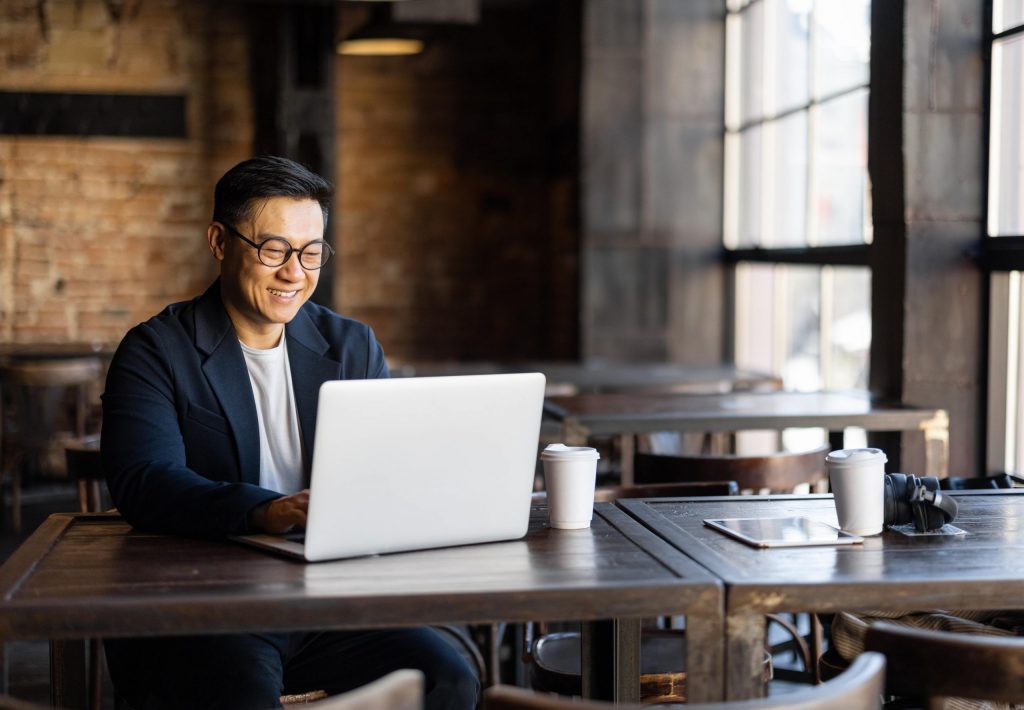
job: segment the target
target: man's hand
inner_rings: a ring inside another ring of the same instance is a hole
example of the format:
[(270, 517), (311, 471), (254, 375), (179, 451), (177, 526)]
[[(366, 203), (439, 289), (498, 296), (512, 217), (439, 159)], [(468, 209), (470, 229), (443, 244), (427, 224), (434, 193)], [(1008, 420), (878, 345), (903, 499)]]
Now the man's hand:
[(309, 500), (309, 490), (307, 489), (293, 495), (279, 498), (272, 501), (253, 510), (251, 517), (251, 526), (273, 534), (278, 534), (286, 532), (294, 526), (305, 527)]

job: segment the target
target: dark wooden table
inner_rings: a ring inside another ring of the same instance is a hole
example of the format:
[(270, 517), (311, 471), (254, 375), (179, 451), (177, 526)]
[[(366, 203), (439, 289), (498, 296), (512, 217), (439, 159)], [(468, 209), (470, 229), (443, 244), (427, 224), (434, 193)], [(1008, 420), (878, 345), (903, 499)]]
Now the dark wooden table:
[(803, 611), (833, 613), (838, 611), (1020, 608), (1024, 593), (1024, 489), (1007, 491), (975, 491), (954, 493), (961, 509), (955, 525), (968, 532), (964, 537), (909, 537), (889, 529), (859, 545), (757, 549), (710, 529), (701, 522), (708, 518), (805, 516), (837, 525), (832, 495), (626, 500), (618, 502), (621, 507), (719, 577), (726, 586), (726, 694), (730, 699), (755, 697), (764, 691), (760, 678), (766, 613)]
[[(821, 427), (840, 434), (845, 427), (861, 427), (869, 431), (919, 432), (925, 450), (926, 474), (945, 477), (948, 469), (948, 418), (945, 410), (885, 404), (874, 401), (866, 392), (776, 392), (727, 393), (698, 395), (604, 393), (549, 397), (548, 402), (563, 412), (561, 420), (545, 419), (542, 431), (545, 436), (561, 436), (568, 443), (579, 443), (589, 436), (618, 435), (631, 439), (634, 434), (661, 431), (692, 432), (713, 432), (751, 430), (779, 430), (792, 427)], [(631, 444), (623, 441), (624, 451), (632, 450)]]
[(141, 636), (269, 630), (388, 627), (429, 624), (577, 620), (584, 621), (584, 693), (626, 701), (639, 699), (639, 619), (664, 614), (688, 616), (690, 696), (703, 701), (722, 697), (724, 661), (722, 585), (711, 574), (611, 504), (598, 504), (592, 527), (574, 532), (549, 529), (544, 508), (533, 508), (529, 533), (522, 540), (308, 564), (295, 562), (238, 545), (135, 532), (114, 514), (58, 514), (49, 518), (0, 568), (0, 639), (49, 639), (60, 646), (68, 662), (51, 668), (55, 700), (63, 707), (80, 707), (84, 703), (82, 638)]

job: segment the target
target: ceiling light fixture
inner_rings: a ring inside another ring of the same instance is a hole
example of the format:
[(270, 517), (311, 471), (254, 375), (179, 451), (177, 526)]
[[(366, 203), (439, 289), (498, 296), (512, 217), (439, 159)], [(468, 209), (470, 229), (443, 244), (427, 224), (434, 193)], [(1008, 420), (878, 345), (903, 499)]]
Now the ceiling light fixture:
[(410, 23), (395, 23), (392, 19), (389, 7), (381, 5), (373, 8), (366, 23), (337, 43), (336, 53), (347, 56), (407, 56), (423, 53), (425, 46), (423, 31)]

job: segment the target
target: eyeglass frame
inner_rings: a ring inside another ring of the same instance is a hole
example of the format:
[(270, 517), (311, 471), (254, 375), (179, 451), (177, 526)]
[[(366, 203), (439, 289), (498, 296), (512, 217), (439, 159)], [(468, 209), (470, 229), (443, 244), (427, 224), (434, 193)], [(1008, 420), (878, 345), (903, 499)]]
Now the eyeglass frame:
[[(308, 271), (316, 271), (323, 267), (335, 253), (334, 249), (326, 240), (320, 239), (311, 241), (300, 248), (293, 248), (286, 238), (276, 236), (270, 237), (258, 243), (248, 238), (241, 233), (232, 225), (225, 221), (217, 220), (227, 230), (257, 251), (257, 257), (261, 264), (270, 268), (278, 268), (287, 264), (293, 253), (298, 254), (298, 262), (301, 268)], [(277, 264), (269, 264), (262, 258), (262, 246), (272, 241), (280, 241), (287, 245), (283, 260)], [(302, 261), (303, 251), (313, 245), (320, 245), (326, 249), (326, 257), (321, 257), (321, 262), (319, 266), (313, 268), (305, 266)]]

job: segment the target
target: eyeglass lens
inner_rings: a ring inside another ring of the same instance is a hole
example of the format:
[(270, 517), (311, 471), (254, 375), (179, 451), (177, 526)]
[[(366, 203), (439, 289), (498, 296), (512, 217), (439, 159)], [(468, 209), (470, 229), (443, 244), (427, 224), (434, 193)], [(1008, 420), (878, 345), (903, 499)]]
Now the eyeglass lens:
[(330, 256), (330, 252), (322, 241), (311, 242), (300, 250), (295, 249), (285, 240), (274, 236), (263, 241), (259, 246), (258, 255), (262, 263), (268, 266), (280, 266), (288, 259), (293, 251), (299, 252), (300, 263), (305, 269), (318, 269), (326, 263)]

